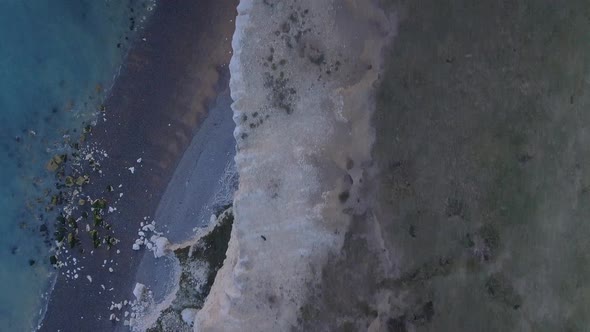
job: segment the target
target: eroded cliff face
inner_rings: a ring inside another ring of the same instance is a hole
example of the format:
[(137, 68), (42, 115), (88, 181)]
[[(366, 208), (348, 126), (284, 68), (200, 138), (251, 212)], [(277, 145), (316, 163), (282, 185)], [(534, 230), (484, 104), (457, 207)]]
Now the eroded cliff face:
[(337, 0), (245, 0), (240, 3), (232, 45), (234, 52), (230, 66), (234, 117), (237, 126), (234, 134), (238, 145), (236, 160), (240, 181), (234, 202), (235, 220), (226, 260), (217, 277), (203, 308), (197, 316), (194, 329), (205, 331), (281, 331), (301, 327), (305, 322), (301, 312), (321, 282), (323, 268), (330, 256), (339, 255), (353, 218), (366, 215), (369, 192), (365, 185), (371, 169), (371, 149), (374, 139), (371, 118), (374, 107), (375, 84), (378, 80), (384, 49), (395, 33), (395, 18), (384, 13), (373, 1)]

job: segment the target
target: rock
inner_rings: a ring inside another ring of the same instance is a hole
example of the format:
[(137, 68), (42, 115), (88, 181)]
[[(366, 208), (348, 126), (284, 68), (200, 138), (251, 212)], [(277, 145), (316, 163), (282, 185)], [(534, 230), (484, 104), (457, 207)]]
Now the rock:
[(154, 245), (153, 251), (154, 253), (154, 257), (158, 258), (163, 256), (165, 255), (168, 248), (169, 242), (167, 238), (165, 237), (155, 236), (155, 235), (150, 238), (151, 243), (152, 241)]
[(54, 172), (58, 169), (59, 165), (57, 164), (52, 160), (51, 160), (47, 163), (46, 168), (47, 170), (53, 172)]
[(74, 234), (72, 233), (68, 233), (67, 241), (70, 248), (74, 248), (77, 242), (77, 241)]
[(73, 186), (74, 182), (74, 180), (71, 176), (67, 176), (65, 179), (65, 185), (69, 187)]
[(97, 199), (92, 202), (92, 208), (101, 210), (106, 208), (107, 206), (107, 201), (104, 199)]
[(56, 171), (63, 162), (64, 161), (61, 155), (54, 155), (50, 161), (48, 162), (46, 166), (47, 170), (52, 171), (52, 172)]
[(141, 228), (145, 231), (149, 231), (154, 232), (155, 228), (155, 226), (151, 224), (147, 225), (142, 227), (144, 228)]
[(136, 283), (135, 288), (134, 286), (133, 294), (135, 297), (137, 301), (141, 301), (142, 298), (144, 293), (145, 293), (145, 285), (140, 283)]
[(183, 321), (190, 326), (193, 326), (194, 321), (197, 314), (198, 310), (193, 308), (187, 308), (182, 310), (181, 315)]
[(76, 183), (78, 186), (82, 186), (83, 184), (87, 183), (88, 179), (88, 176), (84, 175), (86, 176), (80, 176), (76, 179)]

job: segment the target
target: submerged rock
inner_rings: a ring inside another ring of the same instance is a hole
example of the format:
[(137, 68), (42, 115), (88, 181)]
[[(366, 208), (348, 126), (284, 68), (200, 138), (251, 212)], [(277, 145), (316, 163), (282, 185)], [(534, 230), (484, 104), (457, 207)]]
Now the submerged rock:
[(48, 170), (52, 172), (56, 171), (64, 161), (65, 158), (61, 155), (54, 155), (51, 160), (47, 163), (46, 168)]

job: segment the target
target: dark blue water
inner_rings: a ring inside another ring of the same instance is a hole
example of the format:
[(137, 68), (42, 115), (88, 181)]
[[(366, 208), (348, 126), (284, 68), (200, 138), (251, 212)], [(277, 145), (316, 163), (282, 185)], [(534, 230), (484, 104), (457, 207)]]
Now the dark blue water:
[(41, 235), (42, 225), (52, 223), (56, 212), (44, 211), (53, 186), (53, 174), (45, 169), (46, 162), (55, 154), (64, 150), (64, 136), (78, 137), (85, 123), (93, 121), (114, 79), (135, 32), (141, 27), (143, 18), (151, 12), (152, 1), (64, 0), (0, 0), (0, 149), (0, 289), (0, 329), (14, 331), (30, 330), (35, 327), (44, 307), (44, 298), (51, 284), (54, 271), (49, 262), (51, 243)]

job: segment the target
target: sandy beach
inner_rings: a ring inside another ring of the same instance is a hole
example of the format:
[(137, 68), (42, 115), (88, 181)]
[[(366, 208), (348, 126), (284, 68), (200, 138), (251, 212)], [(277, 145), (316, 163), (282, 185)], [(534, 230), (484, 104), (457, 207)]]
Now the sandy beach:
[[(99, 121), (87, 143), (95, 144), (109, 154), (102, 164), (103, 177), (93, 179), (87, 190), (89, 194), (100, 194), (108, 185), (117, 188), (107, 200), (118, 200), (117, 210), (110, 215), (114, 234), (121, 241), (114, 249), (81, 254), (78, 259), (82, 277), (75, 280), (64, 278), (60, 273), (51, 297), (41, 331), (94, 331), (113, 330), (118, 323), (109, 321), (109, 307), (113, 301), (131, 299), (136, 271), (146, 251), (132, 251), (132, 245), (143, 217), (156, 215), (156, 209), (183, 155), (190, 145), (190, 154), (198, 159), (204, 149), (204, 144), (190, 144), (194, 136), (215, 138), (217, 132), (231, 130), (232, 124), (228, 98), (228, 65), (231, 54), (230, 42), (234, 24), (236, 1), (161, 2), (144, 30), (131, 50), (105, 106), (107, 122)], [(218, 121), (207, 126), (207, 133), (200, 132), (200, 126), (207, 118), (209, 112), (215, 112), (214, 116)], [(222, 170), (233, 155), (225, 154), (214, 160)], [(194, 179), (200, 178), (198, 172), (193, 174)], [(224, 112), (229, 112), (230, 116), (219, 116)], [(158, 222), (160, 227), (166, 224), (164, 220)], [(190, 220), (177, 223), (189, 225)]]

